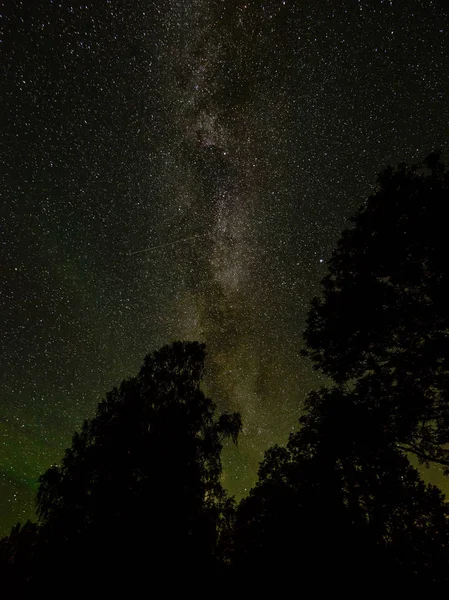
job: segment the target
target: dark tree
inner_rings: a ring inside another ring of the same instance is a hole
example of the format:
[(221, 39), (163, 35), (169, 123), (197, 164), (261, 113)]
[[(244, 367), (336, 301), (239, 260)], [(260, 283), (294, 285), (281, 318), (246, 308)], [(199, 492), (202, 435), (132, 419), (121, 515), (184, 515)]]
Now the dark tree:
[(389, 433), (405, 450), (414, 452), (421, 460), (433, 460), (449, 466), (449, 281), (448, 242), (447, 225), (449, 221), (449, 172), (436, 153), (429, 156), (422, 165), (409, 166), (401, 165), (395, 170), (388, 168), (379, 178), (379, 189), (352, 219), (354, 227), (344, 232), (329, 262), (329, 273), (323, 280), (323, 297), (314, 299), (305, 333), (306, 353), (317, 367), (340, 384), (345, 383), (357, 389), (359, 399), (378, 410)]
[(216, 550), (219, 534), (228, 526), (232, 503), (222, 488), (220, 455), (223, 441), (229, 437), (236, 443), (241, 426), (240, 416), (236, 413), (215, 418), (215, 404), (199, 389), (204, 367), (205, 345), (176, 342), (147, 357), (138, 375), (125, 381), (99, 404), (95, 418), (84, 423), (80, 432), (76, 434), (60, 465), (52, 467), (41, 477), (37, 498), (39, 525), (39, 552), (34, 560), (31, 586), (44, 587), (48, 577), (64, 586), (69, 579), (80, 592), (85, 585), (91, 590), (115, 593), (121, 590), (152, 588), (162, 584), (166, 592), (180, 586), (186, 589), (214, 577), (219, 567)]
[(27, 521), (22, 527), (19, 523), (12, 528), (10, 535), (0, 540), (0, 579), (3, 593), (7, 594), (10, 597), (21, 598), (25, 596), (28, 585), (28, 581), (31, 575), (39, 541), (38, 530), (37, 524)]
[(234, 575), (238, 580), (261, 581), (257, 573), (264, 573), (263, 586), (275, 581), (293, 585), (297, 579), (305, 589), (320, 593), (328, 591), (378, 591), (391, 588), (414, 589), (418, 586), (437, 586), (449, 583), (449, 509), (440, 491), (433, 486), (425, 485), (406, 457), (391, 444), (373, 415), (349, 393), (337, 388), (311, 394), (298, 433), (292, 434), (286, 448), (276, 446), (268, 451), (260, 467), (258, 483), (238, 509), (233, 546), (230, 551), (233, 557)]
[(435, 153), (421, 165), (388, 169), (379, 178), (379, 190), (353, 218), (354, 227), (344, 233), (330, 261), (328, 276), (323, 280), (324, 298), (314, 300), (305, 332), (306, 354), (337, 386), (312, 393), (307, 400), (298, 433), (291, 435), (287, 448), (275, 447), (268, 451), (260, 467), (258, 483), (238, 508), (232, 544), (228, 544), (235, 578), (261, 581), (257, 574), (265, 573), (261, 589), (272, 581), (293, 584), (299, 579), (304, 588), (319, 591), (385, 591), (393, 586), (404, 592), (422, 587), (446, 586), (449, 582), (449, 508), (438, 488), (425, 484), (408, 460), (407, 451), (414, 451), (421, 460), (436, 460), (449, 465), (449, 270), (446, 259), (446, 231), (449, 214), (449, 173)]

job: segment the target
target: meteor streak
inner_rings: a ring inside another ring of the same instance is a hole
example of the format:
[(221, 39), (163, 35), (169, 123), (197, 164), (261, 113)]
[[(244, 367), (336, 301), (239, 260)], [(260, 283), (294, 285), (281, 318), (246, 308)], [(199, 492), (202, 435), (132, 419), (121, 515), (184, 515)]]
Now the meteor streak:
[(209, 234), (200, 234), (193, 236), (158, 245), (154, 246), (141, 250), (130, 252), (129, 251), (128, 256), (130, 256), (142, 253), (148, 252), (162, 248), (171, 246), (189, 241), (194, 239), (206, 237)]

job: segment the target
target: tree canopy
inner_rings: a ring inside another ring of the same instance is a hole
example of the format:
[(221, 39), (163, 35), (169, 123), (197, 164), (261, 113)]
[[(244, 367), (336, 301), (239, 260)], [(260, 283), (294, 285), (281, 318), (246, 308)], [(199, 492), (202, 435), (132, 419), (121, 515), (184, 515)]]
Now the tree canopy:
[(239, 506), (235, 526), (234, 545), (230, 551), (237, 579), (256, 575), (261, 569), (271, 573), (271, 577), (293, 585), (300, 569), (303, 587), (323, 593), (331, 588), (350, 591), (365, 588), (380, 590), (394, 585), (405, 590), (417, 585), (441, 585), (449, 583), (449, 509), (440, 490), (423, 482), (417, 470), (411, 466), (409, 460), (391, 444), (366, 407), (341, 388), (311, 393), (298, 433), (292, 434), (286, 447), (275, 446), (267, 451), (259, 470), (259, 478), (255, 487)]
[(344, 232), (329, 262), (329, 272), (323, 281), (323, 296), (313, 300), (304, 336), (307, 347), (305, 352), (319, 369), (340, 384), (345, 383), (358, 388), (358, 397), (382, 413), (385, 427), (403, 448), (416, 453), (421, 460), (434, 460), (449, 465), (449, 290), (449, 268), (447, 260), (447, 225), (449, 218), (449, 172), (437, 153), (433, 153), (422, 164), (410, 166), (402, 164), (396, 169), (389, 167), (379, 177), (377, 191), (352, 219), (353, 227)]
[(204, 370), (205, 346), (197, 343), (177, 342), (147, 356), (139, 374), (112, 390), (99, 405), (95, 417), (84, 422), (80, 432), (75, 433), (60, 465), (51, 467), (41, 476), (37, 497), (39, 543), (36, 550), (32, 580), (39, 586), (49, 575), (48, 567), (51, 563), (52, 580), (56, 575), (62, 580), (75, 571), (81, 575), (74, 585), (98, 584), (103, 590), (141, 584), (149, 576), (154, 583), (164, 581), (167, 589), (176, 583), (186, 585), (201, 573), (204, 579), (217, 569), (216, 545), (218, 537), (227, 524), (232, 504), (221, 484), (221, 454), (223, 440), (230, 437), (236, 444), (241, 425), (239, 413), (225, 414), (215, 419), (215, 404), (199, 389)]
[(276, 446), (268, 450), (260, 467), (258, 483), (237, 509), (233, 545), (229, 550), (237, 578), (245, 573), (271, 572), (271, 579), (294, 583), (299, 568), (303, 585), (323, 593), (331, 584), (340, 590), (400, 588), (408, 591), (419, 586), (446, 586), (449, 578), (449, 508), (439, 488), (425, 484), (417, 470), (409, 462), (408, 453), (413, 450), (421, 460), (433, 460), (449, 465), (449, 362), (449, 271), (445, 257), (446, 231), (449, 214), (449, 173), (437, 154), (432, 154), (420, 165), (389, 168), (379, 177), (379, 189), (352, 219), (353, 227), (344, 232), (329, 262), (329, 272), (322, 282), (323, 296), (313, 300), (304, 335), (306, 346), (304, 352), (331, 381), (329, 387), (310, 393), (305, 404), (298, 433), (292, 434), (285, 448)]

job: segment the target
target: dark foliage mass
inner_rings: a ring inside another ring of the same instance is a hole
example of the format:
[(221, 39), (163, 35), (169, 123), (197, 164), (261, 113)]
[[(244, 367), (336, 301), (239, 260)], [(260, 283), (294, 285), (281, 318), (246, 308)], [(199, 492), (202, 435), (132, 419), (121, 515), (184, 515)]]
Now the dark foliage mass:
[(242, 425), (239, 413), (215, 416), (215, 405), (200, 390), (206, 347), (197, 343), (174, 343), (147, 357), (139, 374), (108, 394), (92, 420), (86, 421), (59, 465), (51, 468), (41, 477), (37, 500), (38, 524), (17, 525), (0, 544), (0, 570), (3, 586), (19, 597), (70, 589), (75, 594), (144, 595), (263, 593), (286, 586), (306, 594), (415, 592), (449, 586), (449, 507), (438, 487), (426, 484), (408, 459), (411, 450), (422, 460), (448, 464), (449, 422), (448, 392), (449, 274), (445, 259), (445, 230), (449, 213), (449, 174), (438, 155), (430, 155), (423, 165), (387, 170), (379, 179), (379, 190), (356, 215), (353, 228), (345, 232), (329, 264), (329, 273), (323, 282), (324, 296), (313, 303), (305, 335), (308, 356), (331, 380), (331, 385), (308, 395), (297, 432), (291, 435), (286, 447), (275, 446), (266, 452), (255, 487), (236, 509), (220, 484), (222, 442), (228, 437), (236, 444)]
[(286, 448), (271, 447), (260, 467), (258, 483), (238, 509), (230, 552), (235, 577), (260, 581), (259, 573), (270, 573), (272, 578), (294, 586), (299, 576), (305, 588), (324, 593), (329, 590), (368, 592), (397, 589), (404, 593), (422, 586), (435, 587), (449, 584), (449, 507), (438, 488), (424, 484), (417, 470), (411, 466), (407, 455), (412, 451), (422, 460), (449, 464), (449, 378), (449, 273), (446, 256), (446, 227), (449, 215), (449, 173), (435, 152), (420, 165), (389, 168), (379, 177), (379, 190), (353, 218), (353, 228), (345, 231), (329, 263), (329, 273), (323, 281), (323, 297), (314, 299), (304, 336), (307, 347), (304, 352), (333, 383), (331, 387), (309, 394), (297, 434), (292, 434)]
[(379, 178), (379, 190), (353, 218), (354, 228), (345, 231), (329, 263), (329, 275), (323, 280), (324, 296), (314, 300), (305, 335), (307, 353), (318, 367), (337, 382), (355, 385), (361, 398), (378, 411), (392, 438), (424, 460), (434, 460), (449, 466), (449, 410), (449, 264), (447, 260), (447, 224), (449, 220), (449, 172), (436, 153), (429, 156), (422, 165), (401, 165), (395, 170), (388, 168)]
[[(49, 579), (67, 590), (67, 581), (81, 592), (84, 588), (115, 591), (124, 586), (128, 590), (148, 585), (149, 577), (153, 586), (162, 585), (167, 590), (196, 581), (200, 573), (207, 577), (216, 574), (218, 562), (216, 551), (218, 535), (227, 527), (232, 504), (220, 484), (221, 467), (220, 456), (223, 440), (230, 436), (236, 443), (241, 426), (240, 414), (222, 415), (217, 421), (214, 416), (215, 406), (199, 388), (204, 366), (205, 346), (195, 343), (174, 343), (147, 357), (138, 376), (125, 381), (99, 404), (95, 418), (84, 422), (81, 431), (73, 436), (72, 446), (66, 452), (61, 465), (52, 467), (41, 477), (37, 498), (38, 527), (28, 525), (21, 529), (17, 527), (3, 543), (3, 551), (10, 554), (10, 577), (29, 591), (42, 588)], [(25, 582), (21, 574), (30, 567)]]
[(369, 582), (369, 592), (395, 588), (411, 589), (419, 585), (441, 585), (449, 581), (449, 508), (438, 488), (425, 484), (405, 456), (390, 444), (368, 410), (359, 404), (351, 393), (336, 388), (312, 394), (309, 399), (306, 413), (301, 419), (302, 426), (296, 434), (292, 434), (286, 448), (274, 447), (267, 452), (259, 470), (259, 482), (238, 508), (234, 534), (234, 546), (230, 551), (235, 569), (235, 576), (241, 579), (250, 575), (255, 582), (260, 569), (293, 586), (299, 575), (304, 584), (323, 594), (332, 589), (362, 592)]

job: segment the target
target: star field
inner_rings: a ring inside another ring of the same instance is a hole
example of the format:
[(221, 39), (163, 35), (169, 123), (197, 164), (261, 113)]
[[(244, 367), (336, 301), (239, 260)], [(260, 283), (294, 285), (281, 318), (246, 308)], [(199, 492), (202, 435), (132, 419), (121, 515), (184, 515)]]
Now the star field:
[(205, 387), (222, 410), (241, 410), (245, 427), (238, 448), (225, 450), (225, 486), (240, 497), (252, 486), (263, 451), (274, 443), (283, 443), (296, 424), (304, 394), (323, 383), (300, 355), (301, 333), (309, 304), (326, 269), (325, 263), (349, 217), (374, 189), (377, 174), (389, 163), (418, 161), (435, 148), (446, 148), (449, 132), (449, 6), (438, 0), (261, 0), (253, 1), (183, 0), (1, 1), (2, 102), (2, 200), (0, 208), (1, 411), (0, 416), (0, 535), (17, 521), (32, 517), (37, 476), (59, 459), (75, 428), (92, 413), (105, 392), (138, 369), (145, 354), (178, 338), (205, 341), (209, 352)]

